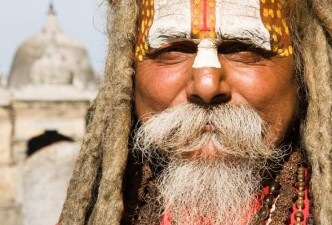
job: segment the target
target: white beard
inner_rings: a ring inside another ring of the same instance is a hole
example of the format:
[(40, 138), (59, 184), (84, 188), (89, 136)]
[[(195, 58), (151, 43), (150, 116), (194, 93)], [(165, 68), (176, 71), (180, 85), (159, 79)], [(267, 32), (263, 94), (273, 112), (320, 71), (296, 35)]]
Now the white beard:
[[(282, 157), (281, 152), (263, 142), (266, 126), (264, 122), (254, 110), (246, 107), (227, 104), (214, 107), (210, 109), (205, 109), (192, 104), (184, 104), (152, 116), (137, 130), (134, 139), (134, 148), (140, 151), (144, 157), (152, 161), (165, 160), (169, 162), (159, 179), (160, 202), (171, 216), (173, 224), (190, 225), (240, 225), (248, 223), (248, 218), (254, 213), (255, 197), (260, 188), (262, 180), (260, 173), (265, 169), (267, 160), (277, 160)], [(183, 158), (184, 153), (196, 152), (208, 143), (212, 142), (215, 148), (222, 156)], [(207, 124), (213, 126), (213, 132), (202, 132)]]
[(247, 223), (250, 216), (253, 215), (256, 202), (255, 195), (260, 188), (261, 181), (251, 166), (242, 161), (236, 165), (230, 166), (228, 163), (218, 162), (211, 163), (199, 160), (199, 161), (184, 162), (174, 161), (170, 163), (161, 176), (159, 185), (160, 199), (161, 203), (165, 208), (165, 212), (169, 213), (172, 218), (172, 224), (191, 225), (241, 225)]

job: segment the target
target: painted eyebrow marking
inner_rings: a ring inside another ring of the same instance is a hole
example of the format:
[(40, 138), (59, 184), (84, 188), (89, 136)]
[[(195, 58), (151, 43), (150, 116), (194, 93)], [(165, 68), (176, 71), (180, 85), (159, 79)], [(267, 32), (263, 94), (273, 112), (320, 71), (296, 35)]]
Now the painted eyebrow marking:
[(153, 43), (154, 44), (150, 43), (150, 47), (153, 48), (157, 48), (161, 47), (166, 44), (170, 44), (175, 42), (184, 41), (192, 41), (189, 35), (189, 32), (182, 32), (172, 28), (168, 28), (170, 29), (160, 29), (155, 32), (153, 39)]
[(183, 32), (174, 31), (176, 32), (169, 34), (166, 33), (168, 32), (161, 32), (159, 33), (161, 34), (157, 35), (156, 39), (167, 39), (171, 38), (180, 39), (187, 38), (187, 34)]
[(150, 29), (152, 25), (155, 12), (154, 9), (154, 1), (151, 0), (150, 2), (148, 1), (142, 1), (142, 7), (140, 13), (140, 17), (141, 19), (138, 28), (138, 32), (135, 49), (135, 57), (140, 61), (142, 61), (148, 48), (147, 37)]
[(271, 40), (272, 50), (281, 56), (288, 56), (293, 54), (293, 49), (290, 36), (289, 29), (286, 19), (282, 14), (283, 7), (283, 3), (277, 0), (260, 0), (260, 13), (262, 21), (269, 32), (271, 36)]

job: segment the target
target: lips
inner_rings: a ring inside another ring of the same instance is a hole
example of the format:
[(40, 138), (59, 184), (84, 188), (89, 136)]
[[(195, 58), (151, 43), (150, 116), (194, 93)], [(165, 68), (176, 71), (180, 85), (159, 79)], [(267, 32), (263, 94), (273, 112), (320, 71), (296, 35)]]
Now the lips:
[(203, 128), (202, 131), (205, 132), (211, 132), (215, 131), (215, 127), (214, 126), (210, 124), (206, 124)]
[(226, 158), (227, 156), (226, 154), (219, 151), (218, 150), (215, 146), (211, 140), (210, 140), (202, 147), (201, 148), (194, 151), (188, 152), (186, 152), (182, 154), (182, 158), (187, 159), (193, 160), (198, 158), (208, 160), (214, 160), (222, 158)]

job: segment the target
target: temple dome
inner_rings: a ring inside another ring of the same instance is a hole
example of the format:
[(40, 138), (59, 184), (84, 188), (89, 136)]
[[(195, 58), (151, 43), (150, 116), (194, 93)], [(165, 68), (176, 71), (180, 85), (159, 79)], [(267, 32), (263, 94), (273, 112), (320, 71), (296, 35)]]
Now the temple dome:
[(28, 39), (18, 49), (16, 53), (8, 79), (8, 85), (12, 87), (19, 87), (31, 84), (34, 85), (52, 84), (50, 85), (72, 85), (76, 87), (83, 88), (89, 86), (94, 79), (93, 71), (89, 61), (87, 53), (85, 49), (81, 44), (64, 33), (61, 29), (57, 21), (56, 15), (51, 4), (48, 14), (46, 22), (41, 32)]

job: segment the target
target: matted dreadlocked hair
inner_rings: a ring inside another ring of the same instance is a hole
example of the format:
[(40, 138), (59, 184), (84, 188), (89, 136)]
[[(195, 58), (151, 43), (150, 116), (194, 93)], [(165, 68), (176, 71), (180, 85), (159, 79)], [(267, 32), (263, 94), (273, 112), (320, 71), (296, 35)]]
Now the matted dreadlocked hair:
[[(108, 25), (109, 47), (105, 72), (105, 78), (98, 95), (91, 106), (91, 117), (83, 143), (68, 190), (67, 196), (60, 219), (60, 225), (83, 225), (87, 224), (102, 225), (113, 225), (120, 224), (124, 213), (123, 184), (128, 157), (128, 144), (132, 123), (132, 109), (134, 64), (134, 56), (133, 52), (137, 29), (137, 21), (139, 6), (139, 0), (109, 0), (109, 20)], [(328, 225), (332, 220), (332, 131), (331, 126), (332, 90), (331, 85), (332, 45), (332, 0), (285, 0), (285, 13), (288, 18), (292, 34), (299, 82), (306, 95), (300, 101), (305, 102), (303, 110), (305, 114), (301, 120), (301, 135), (302, 147), (305, 151), (311, 171), (310, 189), (312, 197), (315, 224)]]

